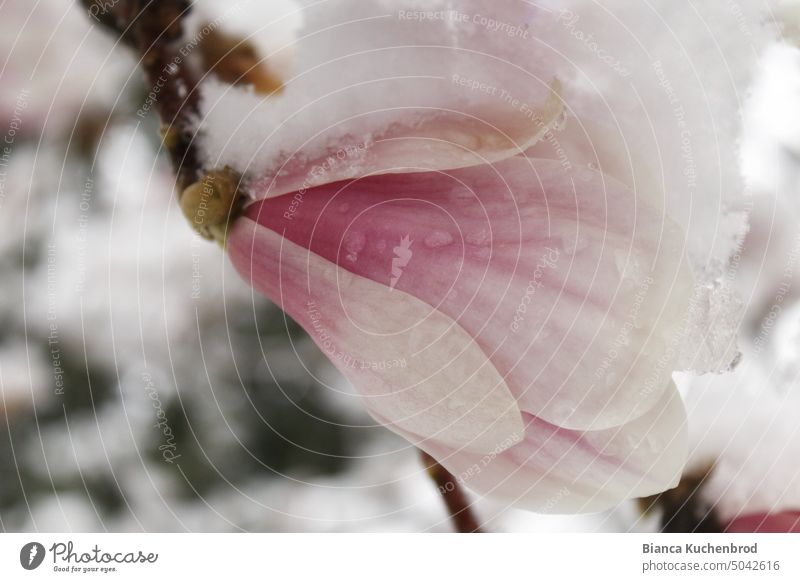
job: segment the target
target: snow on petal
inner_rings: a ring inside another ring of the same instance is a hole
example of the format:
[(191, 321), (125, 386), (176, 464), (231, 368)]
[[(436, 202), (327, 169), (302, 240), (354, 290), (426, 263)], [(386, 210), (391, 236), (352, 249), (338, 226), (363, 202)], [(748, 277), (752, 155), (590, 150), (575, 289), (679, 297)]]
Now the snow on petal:
[[(697, 286), (692, 319), (681, 356), (681, 368), (701, 373), (726, 370), (737, 357), (735, 342), (742, 304), (733, 299), (725, 269), (746, 231), (746, 193), (739, 169), (739, 117), (760, 51), (778, 34), (770, 11), (775, 3), (769, 0), (744, 3), (694, 2), (690, 8), (670, 0), (619, 4), (581, 0), (548, 0), (537, 5), (554, 10), (554, 21), (542, 20), (532, 34), (550, 47), (559, 47), (550, 58), (562, 83), (562, 97), (569, 113), (566, 124), (585, 133), (591, 144), (604, 151), (598, 161), (601, 169), (635, 188), (638, 194), (648, 192), (661, 200), (667, 212), (687, 232), (686, 251), (692, 260)], [(713, 334), (706, 333), (711, 324), (715, 329)]]
[[(298, 4), (304, 21), (294, 41), (264, 57), (269, 60), (292, 50), (294, 60), (280, 93), (266, 97), (212, 80), (203, 84), (202, 146), (208, 166), (233, 165), (252, 181), (250, 194), (263, 198), (375, 173), (449, 169), (496, 161), (530, 147), (538, 148), (535, 157), (553, 157), (576, 166), (588, 161), (664, 210), (686, 232), (685, 253), (690, 257), (697, 285), (687, 334), (679, 358), (680, 368), (701, 373), (727, 370), (737, 359), (736, 335), (741, 308), (724, 273), (746, 230), (745, 191), (738, 164), (739, 115), (760, 50), (778, 35), (770, 18), (771, 0), (735, 5), (708, 1), (693, 4), (690, 11), (670, 0), (620, 5), (584, 0), (507, 1), (486, 8), (485, 2), (370, 0)], [(558, 132), (562, 122), (581, 138), (578, 143)]]
[(241, 219), (230, 236), (230, 255), (235, 265), (258, 290), (277, 301), (285, 311), (306, 328), (313, 339), (362, 395), (369, 410), (377, 417), (385, 418), (388, 428), (410, 432), (412, 442), (422, 445), (429, 439), (482, 454), (512, 445), (522, 438), (523, 427), (518, 407), (503, 379), (473, 340), (457, 323), (410, 295), (339, 269), (333, 264), (247, 219)]
[(415, 297), (455, 321), (473, 337), (505, 379), (523, 410), (564, 428), (603, 429), (623, 424), (650, 410), (660, 400), (675, 367), (682, 323), (687, 312), (692, 280), (681, 254), (682, 234), (664, 215), (617, 182), (587, 167), (569, 170), (556, 161), (515, 158), (498, 164), (437, 173), (383, 175), (312, 189), (303, 194), (263, 200), (248, 207), (248, 215), (264, 226), (350, 272)]
[[(275, 196), (307, 187), (371, 173), (463, 167), (515, 155), (539, 140), (548, 129), (557, 124), (563, 111), (558, 78), (539, 67), (527, 66), (529, 54), (485, 22), (459, 21), (459, 13), (474, 17), (480, 3), (455, 3), (437, 0), (421, 4), (391, 1), (342, 0), (309, 4), (302, 11), (304, 22), (294, 42), (263, 56), (267, 59), (285, 60), (286, 52), (293, 52), (293, 65), (280, 92), (266, 97), (210, 79), (202, 85), (201, 145), (209, 167), (228, 165), (252, 177), (266, 176), (265, 187), (255, 188), (259, 196)], [(491, 22), (513, 23), (520, 34), (528, 35), (527, 29), (540, 10), (527, 3), (517, 1), (491, 7)], [(439, 8), (442, 15), (429, 15)]]
[[(563, 52), (563, 62), (554, 65), (563, 86), (562, 95), (575, 125), (591, 124), (606, 129), (605, 140), (615, 144), (610, 150), (623, 158), (627, 175), (618, 177), (644, 191), (656, 187), (668, 210), (689, 235), (692, 257), (703, 263), (714, 260), (726, 261), (738, 241), (726, 232), (724, 205), (734, 212), (745, 190), (738, 168), (739, 115), (761, 51), (776, 35), (776, 26), (769, 21), (771, 1), (732, 5), (716, 2), (697, 2), (689, 9), (669, 0), (610, 7), (603, 2), (547, 0), (542, 5), (554, 9), (554, 22), (543, 19), (533, 35)], [(710, 226), (717, 235), (710, 239), (707, 232)]]

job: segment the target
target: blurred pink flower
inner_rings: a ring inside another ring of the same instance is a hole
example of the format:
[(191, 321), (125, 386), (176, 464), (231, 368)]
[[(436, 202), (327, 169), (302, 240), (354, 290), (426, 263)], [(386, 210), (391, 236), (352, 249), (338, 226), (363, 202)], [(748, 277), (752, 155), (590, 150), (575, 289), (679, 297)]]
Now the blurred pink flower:
[(8, 127), (8, 145), (21, 136), (36, 136), (40, 131), (52, 136), (72, 129), (78, 114), (104, 112), (125, 88), (136, 63), (122, 51), (111, 52), (114, 44), (89, 17), (78, 3), (68, 3), (57, 0), (40, 0), (36, 2), (4, 1), (0, 6), (0, 19), (5, 27), (0, 39), (0, 124)]
[(730, 522), (726, 528), (726, 533), (800, 533), (800, 512), (786, 511), (777, 513), (764, 513), (743, 515)]

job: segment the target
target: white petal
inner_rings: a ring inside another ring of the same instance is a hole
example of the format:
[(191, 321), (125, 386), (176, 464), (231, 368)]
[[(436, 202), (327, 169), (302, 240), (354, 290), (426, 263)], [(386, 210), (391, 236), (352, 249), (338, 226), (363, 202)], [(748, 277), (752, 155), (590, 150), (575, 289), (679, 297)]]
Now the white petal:
[(686, 414), (680, 397), (673, 384), (664, 394), (659, 404), (646, 415), (626, 425), (614, 429), (581, 433), (558, 428), (531, 417), (526, 417), (527, 425), (525, 441), (503, 452), (483, 456), (439, 446), (422, 446), (464, 484), (479, 493), (506, 501), (512, 505), (544, 513), (584, 513), (604, 510), (626, 499), (658, 493), (677, 485), (687, 455)]
[(352, 274), (243, 217), (238, 221), (231, 237), (230, 253), (235, 265), (258, 290), (276, 299), (285, 310), (308, 331), (314, 340), (362, 395), (369, 410), (386, 422), (390, 428), (411, 433), (410, 440), (421, 445), (428, 439), (482, 453), (510, 446), (522, 439), (523, 427), (517, 403), (502, 378), (471, 337), (453, 320), (410, 295)]

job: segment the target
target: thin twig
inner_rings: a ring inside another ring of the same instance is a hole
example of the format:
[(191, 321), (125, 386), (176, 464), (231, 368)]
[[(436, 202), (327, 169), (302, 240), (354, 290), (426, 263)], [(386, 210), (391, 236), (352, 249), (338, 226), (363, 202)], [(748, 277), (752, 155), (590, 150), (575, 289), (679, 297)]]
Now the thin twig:
[(420, 451), (422, 460), (430, 476), (435, 483), (447, 508), (455, 530), (460, 533), (482, 533), (480, 526), (473, 513), (468, 498), (459, 482), (441, 465), (432, 457), (423, 451)]
[(164, 141), (177, 175), (179, 192), (200, 179), (202, 174), (194, 141), (195, 136), (192, 120), (199, 110), (197, 82), (176, 45), (183, 36), (183, 20), (190, 10), (192, 4), (187, 0), (130, 0), (133, 11), (129, 13), (134, 44), (142, 56), (142, 64), (147, 82), (153, 89), (158, 88), (155, 105), (161, 119)]
[(162, 137), (177, 176), (178, 192), (200, 179), (203, 174), (194, 142), (195, 135), (194, 122), (199, 114), (199, 98), (196, 90), (197, 80), (186, 60), (186, 50), (181, 51), (180, 41), (184, 38), (183, 21), (191, 9), (191, 2), (187, 0), (121, 0), (109, 9), (98, 10), (97, 0), (80, 0), (91, 17), (136, 50), (139, 54), (146, 81), (150, 89), (148, 99), (160, 116)]
[(685, 474), (675, 488), (650, 497), (639, 499), (639, 505), (644, 514), (648, 514), (657, 509), (661, 511), (660, 522), (660, 528), (663, 533), (720, 533), (724, 532), (724, 526), (718, 514), (716, 507), (704, 501), (702, 492), (710, 477), (713, 470), (713, 465), (698, 472)]
[(81, 5), (85, 8), (88, 15), (91, 19), (99, 24), (108, 32), (128, 45), (133, 45), (127, 29), (127, 24), (121, 16), (121, 7), (120, 2), (109, 4), (101, 0), (79, 0)]

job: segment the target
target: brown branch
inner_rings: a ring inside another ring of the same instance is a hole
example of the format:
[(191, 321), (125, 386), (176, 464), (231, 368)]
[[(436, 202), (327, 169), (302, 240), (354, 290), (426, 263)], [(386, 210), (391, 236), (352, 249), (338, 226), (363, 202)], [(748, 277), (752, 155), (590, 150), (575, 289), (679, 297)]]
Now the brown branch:
[(79, 0), (80, 4), (84, 7), (90, 19), (101, 25), (106, 31), (126, 44), (131, 44), (131, 39), (127, 29), (127, 25), (120, 16), (120, 2), (110, 3), (106, 0)]
[(192, 118), (199, 113), (198, 94), (196, 90), (197, 83), (177, 45), (183, 36), (183, 19), (190, 12), (191, 4), (188, 0), (130, 0), (127, 20), (130, 24), (133, 43), (142, 57), (142, 66), (148, 83), (155, 98), (154, 103), (161, 119), (164, 142), (178, 178), (178, 190), (183, 191), (186, 187), (200, 179), (202, 172), (194, 143), (194, 133)]
[(451, 474), (431, 456), (420, 450), (422, 460), (430, 476), (436, 484), (448, 511), (455, 530), (460, 533), (483, 533), (473, 513), (467, 496), (456, 478)]
[(695, 474), (685, 474), (675, 488), (650, 497), (639, 499), (639, 507), (645, 515), (657, 509), (661, 510), (660, 521), (660, 528), (663, 533), (720, 533), (724, 532), (724, 526), (718, 515), (716, 508), (703, 500), (702, 491), (710, 477), (713, 467), (709, 467)]
[(199, 180), (203, 174), (194, 142), (193, 120), (199, 115), (197, 80), (186, 60), (188, 49), (181, 46), (184, 33), (183, 21), (191, 9), (191, 2), (187, 0), (120, 0), (113, 4), (96, 0), (80, 0), (91, 18), (138, 52), (146, 81), (150, 89), (146, 109), (152, 106), (159, 113), (163, 141), (177, 176), (177, 186), (179, 192)]

